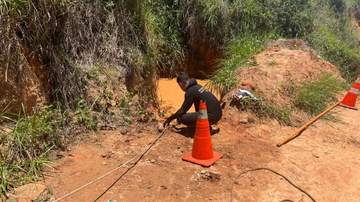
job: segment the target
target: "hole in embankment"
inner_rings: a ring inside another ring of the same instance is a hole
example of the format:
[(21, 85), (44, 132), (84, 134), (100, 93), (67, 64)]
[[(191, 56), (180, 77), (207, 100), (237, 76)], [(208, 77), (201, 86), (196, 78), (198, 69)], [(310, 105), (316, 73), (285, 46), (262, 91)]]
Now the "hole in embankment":
[[(186, 92), (182, 91), (177, 83), (176, 78), (170, 79), (162, 78), (158, 80), (157, 90), (157, 94), (161, 113), (166, 117), (167, 117), (176, 112), (181, 106), (183, 102), (185, 97), (184, 98), (185, 93)], [(203, 80), (197, 79), (198, 84), (199, 84), (203, 86), (210, 80)], [(196, 110), (192, 106), (188, 112), (193, 112)]]
[[(220, 52), (216, 48), (212, 48), (207, 44), (194, 44), (193, 47), (187, 55), (186, 58), (182, 64), (182, 69), (177, 69), (173, 71), (168, 70), (162, 71), (160, 70), (158, 83), (157, 88), (157, 96), (159, 103), (161, 112), (165, 118), (176, 112), (181, 106), (184, 100), (185, 92), (182, 91), (176, 81), (177, 76), (180, 72), (184, 72), (188, 74), (190, 78), (195, 78), (200, 85), (204, 86), (208, 82), (210, 77), (214, 74), (218, 67), (218, 59), (222, 57)], [(188, 112), (195, 112), (193, 105)], [(215, 95), (218, 99), (219, 99), (219, 95)]]

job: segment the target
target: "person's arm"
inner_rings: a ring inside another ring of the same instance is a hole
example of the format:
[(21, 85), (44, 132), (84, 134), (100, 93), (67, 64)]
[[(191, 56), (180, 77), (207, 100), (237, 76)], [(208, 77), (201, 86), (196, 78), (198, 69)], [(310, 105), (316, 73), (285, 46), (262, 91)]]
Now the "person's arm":
[(180, 109), (174, 114), (167, 119), (164, 123), (164, 127), (169, 124), (172, 120), (180, 117), (186, 113), (191, 107), (193, 103), (193, 98), (194, 100), (193, 96), (189, 95), (186, 92), (185, 97), (185, 99)]

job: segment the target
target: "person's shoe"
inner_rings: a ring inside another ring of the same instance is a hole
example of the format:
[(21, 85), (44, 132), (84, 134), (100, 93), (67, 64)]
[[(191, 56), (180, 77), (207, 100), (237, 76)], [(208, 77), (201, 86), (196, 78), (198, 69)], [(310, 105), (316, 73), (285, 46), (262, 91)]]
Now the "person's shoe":
[(210, 134), (213, 135), (220, 132), (220, 128), (218, 128), (214, 130), (211, 125), (210, 128)]
[(173, 124), (175, 125), (172, 125), (170, 129), (171, 129), (172, 132), (179, 132), (181, 129), (176, 126), (178, 125)]

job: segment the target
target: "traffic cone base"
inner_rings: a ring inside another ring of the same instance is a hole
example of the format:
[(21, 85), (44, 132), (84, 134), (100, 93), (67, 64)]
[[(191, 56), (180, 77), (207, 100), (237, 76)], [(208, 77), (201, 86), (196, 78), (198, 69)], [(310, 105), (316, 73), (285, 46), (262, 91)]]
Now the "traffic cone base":
[(193, 159), (192, 152), (190, 152), (185, 155), (184, 155), (182, 159), (186, 161), (194, 163), (199, 165), (206, 166), (206, 167), (209, 166), (213, 165), (213, 164), (221, 158), (223, 157), (223, 155), (219, 153), (214, 152), (213, 154), (213, 158), (205, 160), (201, 160), (194, 158)]
[(207, 114), (206, 103), (200, 100), (200, 104), (198, 113), (198, 117), (196, 125), (195, 133), (192, 152), (190, 152), (183, 156), (183, 160), (198, 164), (204, 166), (209, 166), (213, 164), (223, 156), (222, 154), (217, 153), (213, 152), (212, 145), (212, 143), (210, 131), (210, 127)]
[(356, 110), (358, 110), (358, 108), (346, 105), (347, 104), (339, 103), (339, 105), (344, 107)]
[(359, 92), (360, 88), (360, 74), (359, 76), (356, 81), (355, 81), (353, 85), (346, 95), (344, 99), (338, 104), (341, 106), (346, 107), (352, 109), (358, 110), (355, 106)]

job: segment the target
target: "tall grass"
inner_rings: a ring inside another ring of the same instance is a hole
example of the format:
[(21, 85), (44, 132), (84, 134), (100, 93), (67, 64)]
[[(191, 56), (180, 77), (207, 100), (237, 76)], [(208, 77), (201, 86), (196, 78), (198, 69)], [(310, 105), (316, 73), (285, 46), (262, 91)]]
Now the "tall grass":
[(272, 101), (265, 103), (262, 100), (250, 98), (246, 98), (248, 99), (243, 99), (239, 102), (236, 104), (238, 109), (244, 111), (250, 111), (260, 118), (273, 118), (277, 120), (280, 124), (291, 125), (292, 125), (291, 115), (292, 113), (292, 108), (289, 106), (280, 106), (275, 103)]
[(360, 59), (358, 53), (360, 46), (360, 38), (355, 29), (352, 23), (352, 13), (358, 9), (359, 5), (358, 1), (348, 0), (341, 0), (332, 2), (320, 1), (322, 2), (312, 1), (313, 9), (316, 11), (314, 21), (313, 19), (314, 27), (313, 31), (303, 38), (308, 41), (312, 48), (316, 50), (318, 54), (338, 67), (343, 78), (344, 78), (351, 84), (356, 76), (360, 74), (360, 67), (359, 69)]
[(216, 71), (212, 77), (207, 87), (214, 91), (218, 92), (220, 94), (221, 98), (232, 89), (236, 86), (239, 81), (236, 78), (234, 71), (236, 69), (243, 67), (251, 56), (260, 52), (266, 45), (266, 41), (270, 39), (277, 39), (277, 33), (267, 33), (255, 32), (253, 33), (248, 33), (240, 34), (229, 40), (226, 47), (224, 51), (226, 58), (220, 60), (219, 66), (219, 70)]
[(317, 115), (324, 111), (328, 105), (337, 101), (335, 94), (345, 89), (345, 83), (337, 78), (328, 73), (329, 74), (323, 74), (317, 79), (307, 83), (303, 83), (302, 85), (298, 87), (298, 93), (295, 97), (293, 101), (294, 106), (300, 109), (308, 112), (313, 115)]
[(245, 111), (249, 110), (257, 116), (261, 118), (273, 118), (277, 120), (280, 124), (291, 125), (293, 124), (292, 119), (292, 114), (294, 110), (302, 110), (308, 113), (313, 116), (317, 115), (324, 111), (329, 105), (337, 101), (335, 95), (342, 90), (347, 86), (345, 82), (336, 77), (329, 73), (323, 73), (317, 78), (308, 82), (304, 82), (297, 85), (293, 83), (291, 84), (287, 84), (290, 88), (290, 93), (288, 96), (293, 100), (286, 106), (280, 106), (272, 100), (264, 102), (261, 100), (248, 98), (240, 101), (233, 102), (236, 107), (240, 110)]
[[(44, 166), (51, 167), (52, 162), (50, 159), (51, 150), (55, 148), (61, 148), (64, 138), (63, 134), (59, 129), (65, 124), (64, 113), (55, 109), (51, 106), (46, 106), (42, 111), (38, 111), (34, 115), (28, 116), (23, 108), (19, 113), (17, 120), (12, 120), (14, 124), (12, 128), (8, 125), (1, 126), (0, 155), (1, 192), (6, 193), (10, 186), (16, 186), (25, 182), (31, 181), (35, 181), (42, 177), (41, 172)], [(1, 118), (12, 119), (7, 117), (7, 114), (2, 114)]]
[(308, 0), (293, 1), (291, 0), (283, 0), (279, 1), (275, 0), (266, 1), (256, 0), (252, 0), (248, 1), (233, 1), (229, 6), (231, 9), (231, 30), (236, 33), (243, 32), (251, 32), (260, 30), (263, 31), (279, 31), (280, 34), (285, 37), (301, 37), (311, 32), (313, 26), (312, 25), (313, 15), (309, 10), (311, 5)]
[(146, 53), (148, 54), (145, 63), (150, 62), (151, 68), (156, 69), (157, 68), (161, 71), (165, 71), (172, 75), (181, 68), (184, 57), (184, 51), (181, 38), (180, 37), (180, 24), (179, 20), (180, 14), (177, 10), (179, 7), (179, 1), (161, 1), (157, 0), (153, 1), (147, 0), (142, 2), (142, 19), (143, 35), (147, 45)]
[(225, 1), (211, 0), (192, 0), (188, 1), (180, 1), (180, 7), (179, 7), (181, 15), (180, 21), (184, 39), (187, 46), (193, 53), (200, 47), (210, 47), (216, 49), (220, 49), (224, 43), (226, 38), (229, 37), (229, 25), (231, 22), (229, 19), (229, 9), (228, 5)]
[[(336, 33), (325, 27), (322, 27), (312, 33), (313, 38), (311, 39), (311, 43), (318, 53), (338, 67), (343, 78), (345, 78), (350, 84), (360, 73), (359, 65), (360, 63), (360, 57), (358, 53), (359, 51), (359, 44), (360, 40), (357, 35), (356, 38), (352, 39), (348, 37), (343, 38)], [(351, 33), (350, 29), (348, 33)]]

